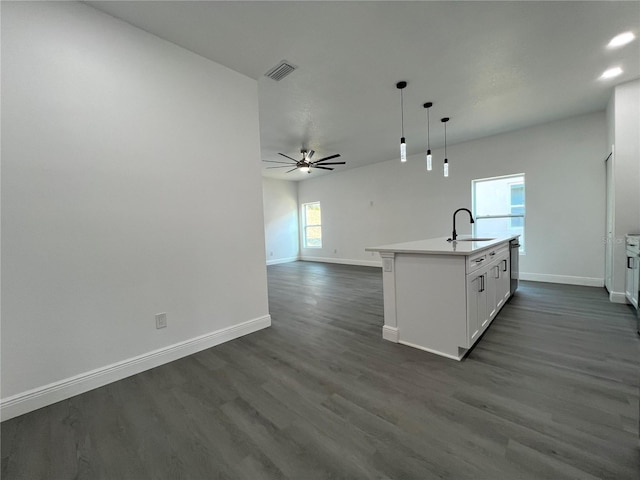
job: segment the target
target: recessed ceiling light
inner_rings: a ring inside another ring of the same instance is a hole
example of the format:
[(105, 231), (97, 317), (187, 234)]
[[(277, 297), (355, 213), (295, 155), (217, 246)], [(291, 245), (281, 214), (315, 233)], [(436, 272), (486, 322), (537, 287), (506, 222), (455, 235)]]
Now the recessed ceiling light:
[(619, 67), (615, 67), (605, 71), (601, 76), (600, 78), (605, 79), (613, 78), (623, 73), (623, 70)]
[(631, 42), (635, 39), (635, 35), (631, 32), (626, 32), (616, 36), (609, 42), (608, 47), (611, 48), (616, 48), (627, 44)]

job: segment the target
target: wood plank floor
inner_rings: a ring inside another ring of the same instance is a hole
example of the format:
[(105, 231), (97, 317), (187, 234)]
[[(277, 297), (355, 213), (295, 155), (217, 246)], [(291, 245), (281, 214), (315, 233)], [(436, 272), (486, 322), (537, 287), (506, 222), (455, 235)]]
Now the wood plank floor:
[(477, 345), (462, 363), (382, 340), (382, 282), (380, 269), (306, 262), (268, 266), (272, 327), (2, 423), (2, 479), (137, 479), (467, 479), (640, 479), (638, 428), (638, 391), (640, 344), (630, 307), (609, 303), (604, 289), (521, 282), (521, 287)]

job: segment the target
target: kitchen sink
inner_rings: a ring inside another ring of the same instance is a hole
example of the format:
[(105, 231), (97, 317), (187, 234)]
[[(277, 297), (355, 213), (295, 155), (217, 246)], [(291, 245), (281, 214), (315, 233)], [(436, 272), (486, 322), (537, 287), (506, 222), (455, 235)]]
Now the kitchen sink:
[(494, 238), (490, 238), (479, 237), (475, 238), (459, 238), (455, 241), (464, 241), (468, 242), (473, 241), (489, 241), (494, 240)]

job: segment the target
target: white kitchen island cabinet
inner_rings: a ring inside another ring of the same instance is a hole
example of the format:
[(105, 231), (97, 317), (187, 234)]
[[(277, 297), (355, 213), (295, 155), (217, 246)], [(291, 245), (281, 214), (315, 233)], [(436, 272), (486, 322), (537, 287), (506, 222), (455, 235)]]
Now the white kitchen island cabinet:
[(446, 237), (367, 248), (366, 251), (379, 251), (383, 264), (384, 316), (383, 338), (457, 360), (461, 360), (490, 324), (510, 296), (510, 255), (509, 242), (518, 236), (512, 236), (483, 241), (466, 241), (460, 237), (458, 241), (448, 242)]

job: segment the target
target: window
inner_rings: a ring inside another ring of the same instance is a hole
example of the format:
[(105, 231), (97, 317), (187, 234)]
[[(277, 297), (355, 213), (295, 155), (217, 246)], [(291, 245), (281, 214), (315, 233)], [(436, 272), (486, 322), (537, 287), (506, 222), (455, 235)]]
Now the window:
[(312, 203), (307, 203), (302, 205), (303, 213), (303, 242), (304, 248), (322, 248), (321, 211), (320, 202), (314, 202)]
[(474, 225), (474, 236), (483, 237), (492, 237), (504, 235), (519, 235), (520, 252), (524, 254), (525, 248), (525, 174), (472, 180), (472, 191), (473, 213), (476, 221)]
[(524, 227), (524, 183), (518, 183), (516, 184), (510, 184), (510, 213), (513, 215), (523, 215), (519, 217), (511, 217), (511, 227)]

